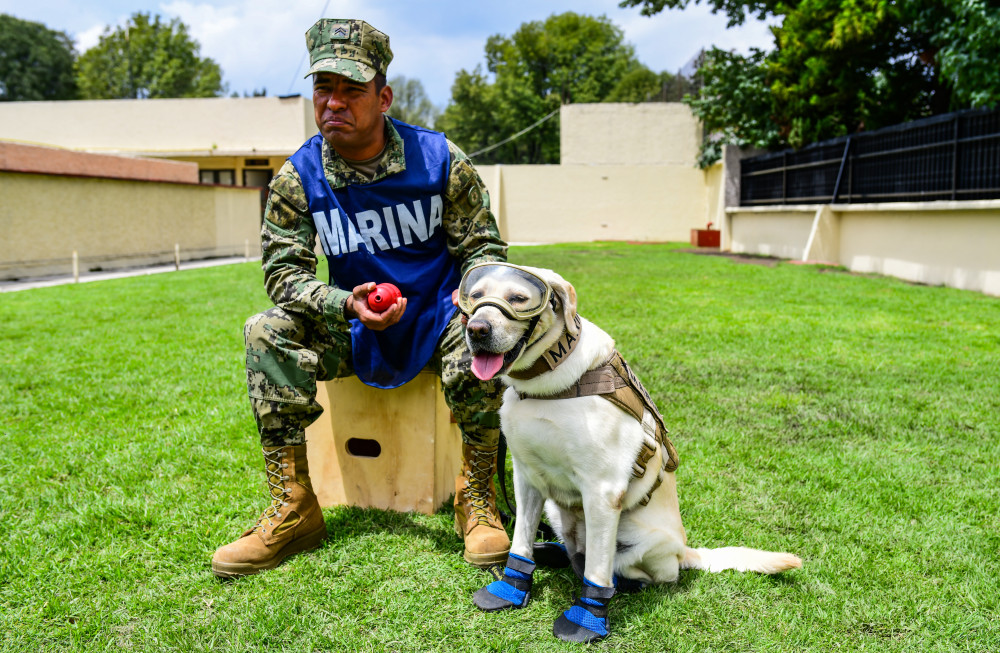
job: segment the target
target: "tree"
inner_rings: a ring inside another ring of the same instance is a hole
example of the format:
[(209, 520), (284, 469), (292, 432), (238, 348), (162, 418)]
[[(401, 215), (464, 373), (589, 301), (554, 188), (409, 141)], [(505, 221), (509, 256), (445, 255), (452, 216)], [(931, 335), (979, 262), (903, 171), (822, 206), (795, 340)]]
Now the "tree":
[(932, 58), (939, 68), (941, 80), (953, 90), (955, 103), (974, 107), (995, 106), (1000, 104), (1000, 51), (1000, 7), (986, 0), (944, 0), (922, 6), (915, 12), (914, 22), (916, 30), (932, 34), (930, 41), (931, 47), (924, 55)]
[[(480, 65), (470, 72), (463, 69), (458, 72), (451, 88), (451, 103), (438, 118), (435, 124), (435, 128), (446, 133), (470, 154), (495, 142), (505, 133), (510, 134), (513, 130), (504, 122), (505, 118), (499, 110), (501, 101), (496, 86), (490, 83), (484, 74)], [(524, 157), (525, 153), (519, 150), (528, 142), (513, 142), (505, 153), (509, 156)], [(485, 163), (506, 162), (503, 158), (491, 152), (489, 156), (483, 156), (477, 160)]]
[(209, 97), (225, 94), (221, 69), (214, 60), (199, 56), (200, 45), (189, 36), (187, 26), (175, 18), (166, 24), (158, 15), (151, 19), (149, 13), (136, 12), (125, 26), (114, 29), (106, 28), (97, 45), (85, 52), (77, 61), (77, 80), (82, 97), (89, 99)]
[(774, 119), (788, 144), (794, 147), (867, 129), (875, 129), (947, 111), (950, 105), (950, 92), (934, 81), (934, 71), (917, 55), (929, 46), (926, 35), (913, 32), (905, 5), (887, 0), (802, 0), (796, 9), (785, 16), (780, 27), (774, 29), (777, 48), (768, 59), (766, 66), (775, 105)]
[(390, 116), (407, 123), (429, 128), (433, 126), (440, 112), (438, 108), (430, 101), (422, 84), (419, 79), (409, 79), (401, 75), (392, 78), (388, 82), (393, 91), (393, 102), (388, 112)]
[(603, 100), (607, 102), (680, 102), (687, 95), (695, 90), (695, 81), (683, 76), (680, 72), (676, 75), (666, 72), (656, 73), (644, 66), (640, 65), (622, 77), (608, 95)]
[[(873, 129), (970, 106), (986, 106), (1000, 102), (1000, 71), (995, 63), (1000, 55), (1000, 8), (988, 0), (705, 0), (715, 12), (725, 12), (731, 24), (740, 24), (748, 17), (780, 17), (780, 25), (773, 28), (776, 49), (747, 58), (725, 57), (715, 49), (706, 60), (709, 66), (699, 74), (704, 79), (703, 101), (691, 101), (695, 114), (715, 130), (702, 154), (707, 162), (720, 142), (794, 147), (866, 129)], [(701, 0), (624, 0), (620, 6), (640, 7), (643, 15), (651, 15), (668, 8), (683, 8)], [(745, 91), (754, 88), (765, 96), (748, 103)], [(741, 88), (738, 99), (726, 95)], [(722, 102), (722, 110), (711, 102)], [(776, 127), (778, 139), (771, 138)]]
[(76, 55), (71, 38), (63, 32), (51, 30), (41, 23), (25, 21), (6, 14), (0, 14), (0, 101), (34, 101), (74, 99), (78, 94), (73, 73), (73, 63)]
[[(729, 21), (728, 26), (741, 25), (748, 17), (752, 16), (760, 20), (780, 12), (784, 8), (798, 4), (797, 0), (707, 0), (706, 4), (712, 6), (712, 13), (724, 12), (727, 16)], [(666, 9), (683, 9), (692, 4), (699, 4), (701, 0), (622, 0), (619, 5), (623, 8), (632, 7), (641, 7), (640, 14), (646, 16), (653, 16)]]
[(622, 31), (605, 17), (596, 18), (568, 12), (540, 21), (525, 23), (511, 36), (493, 35), (485, 43), (486, 73), (479, 66), (472, 72), (460, 70), (452, 87), (452, 102), (437, 121), (437, 128), (446, 131), (455, 142), (470, 152), (492, 145), (521, 131), (547, 116), (552, 116), (521, 136), (477, 158), (478, 162), (529, 163), (556, 163), (559, 158), (558, 114), (553, 115), (562, 103), (602, 101), (632, 72), (643, 66), (636, 60), (633, 47), (625, 43)]
[(703, 129), (707, 137), (700, 148), (699, 165), (706, 167), (721, 157), (723, 144), (731, 144), (743, 148), (769, 149), (781, 145), (783, 141), (778, 125), (770, 118), (774, 114), (773, 97), (767, 85), (763, 51), (755, 49), (746, 57), (716, 48), (701, 55), (697, 75), (704, 82), (697, 94), (688, 97), (686, 101), (703, 124)]

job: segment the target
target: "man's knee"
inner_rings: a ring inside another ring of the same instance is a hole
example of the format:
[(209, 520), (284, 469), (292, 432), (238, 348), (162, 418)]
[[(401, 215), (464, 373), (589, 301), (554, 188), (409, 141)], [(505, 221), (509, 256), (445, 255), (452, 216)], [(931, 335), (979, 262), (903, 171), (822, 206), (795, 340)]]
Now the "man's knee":
[(300, 319), (277, 307), (273, 307), (247, 319), (244, 326), (244, 335), (247, 349), (264, 350), (272, 348), (278, 338), (293, 340), (299, 340), (305, 334)]
[(300, 318), (276, 307), (258, 314), (247, 320), (245, 326), (247, 379), (250, 398), (273, 402), (310, 405), (315, 395), (316, 379), (319, 354), (304, 344), (307, 337), (305, 327)]

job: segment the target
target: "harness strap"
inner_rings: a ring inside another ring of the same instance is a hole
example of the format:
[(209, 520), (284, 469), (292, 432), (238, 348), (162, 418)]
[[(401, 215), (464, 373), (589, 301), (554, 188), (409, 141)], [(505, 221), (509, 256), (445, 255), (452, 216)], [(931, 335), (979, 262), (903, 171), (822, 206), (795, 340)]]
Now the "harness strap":
[[(669, 472), (675, 471), (679, 465), (679, 459), (675, 448), (667, 436), (668, 431), (661, 416), (648, 392), (641, 383), (618, 351), (614, 350), (612, 357), (611, 364), (619, 375), (627, 379), (629, 388), (632, 392), (642, 403), (644, 407), (650, 411), (656, 423), (656, 440), (665, 447), (667, 454), (664, 461), (664, 469)], [(637, 419), (641, 421), (641, 411)]]
[(518, 392), (520, 399), (565, 399), (596, 395), (608, 400), (642, 423), (645, 411), (649, 411), (655, 421), (655, 429), (645, 431), (647, 436), (633, 466), (633, 478), (640, 478), (645, 475), (649, 461), (656, 453), (659, 447), (663, 448), (663, 465), (652, 487), (638, 504), (647, 505), (653, 493), (662, 483), (664, 472), (674, 472), (680, 464), (677, 452), (669, 438), (662, 418), (651, 397), (616, 348), (599, 366), (583, 374), (578, 381), (564, 391), (549, 395), (540, 395)]

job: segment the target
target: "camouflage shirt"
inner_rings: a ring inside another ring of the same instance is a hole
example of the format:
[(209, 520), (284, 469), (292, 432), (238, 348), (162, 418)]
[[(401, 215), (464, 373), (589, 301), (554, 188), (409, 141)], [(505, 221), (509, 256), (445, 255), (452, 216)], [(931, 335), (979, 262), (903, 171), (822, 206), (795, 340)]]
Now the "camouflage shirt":
[[(308, 202), (298, 174), (291, 162), (287, 160), (270, 184), (262, 230), (262, 261), (266, 291), (274, 304), (290, 312), (323, 316), (331, 328), (345, 325), (344, 306), (353, 289), (332, 286), (317, 278), (316, 228), (308, 209)], [(446, 234), (448, 251), (458, 261), (461, 274), (475, 263), (489, 261), (505, 261), (507, 247), (500, 235), (485, 186), (466, 155), (448, 140), (451, 163), (445, 196), (442, 224)], [(334, 190), (356, 183), (368, 183), (406, 170), (402, 139), (390, 122), (386, 120), (387, 143), (372, 180), (350, 166), (324, 140), (322, 150), (322, 157), (326, 178)]]

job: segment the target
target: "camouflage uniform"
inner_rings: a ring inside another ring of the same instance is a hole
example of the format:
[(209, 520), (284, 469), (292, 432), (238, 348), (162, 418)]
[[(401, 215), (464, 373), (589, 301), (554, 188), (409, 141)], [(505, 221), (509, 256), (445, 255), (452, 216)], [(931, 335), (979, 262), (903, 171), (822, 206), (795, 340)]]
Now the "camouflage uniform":
[[(275, 307), (249, 319), (245, 327), (249, 395), (263, 446), (297, 445), (305, 441), (304, 429), (318, 417), (322, 409), (315, 400), (316, 382), (352, 375), (351, 340), (343, 308), (352, 290), (334, 287), (316, 278), (317, 257), (314, 252), (316, 230), (298, 173), (290, 162), (286, 162), (271, 182), (262, 230), (262, 257), (266, 289)], [(506, 260), (506, 245), (500, 237), (483, 182), (465, 155), (449, 141), (451, 164), (444, 200), (443, 224), (449, 253), (458, 261), (461, 274), (478, 262)], [(499, 435), (499, 410), (502, 388), (498, 381), (481, 382), (470, 373), (471, 355), (466, 346), (457, 312), (440, 340), (428, 367), (441, 376), (445, 399), (461, 429), (465, 442), (477, 446), (495, 446)], [(368, 183), (405, 170), (402, 139), (389, 121), (385, 121), (387, 142), (373, 179), (369, 179), (346, 163), (325, 141), (322, 153), (325, 175), (333, 190), (355, 183)]]

